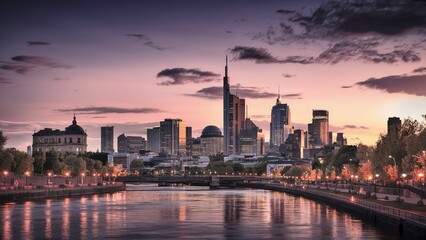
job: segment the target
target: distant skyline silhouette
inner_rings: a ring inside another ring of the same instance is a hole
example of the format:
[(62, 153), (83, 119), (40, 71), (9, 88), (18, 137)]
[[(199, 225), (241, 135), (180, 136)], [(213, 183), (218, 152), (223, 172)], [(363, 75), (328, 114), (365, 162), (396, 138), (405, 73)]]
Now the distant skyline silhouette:
[(198, 137), (205, 126), (214, 125), (222, 129), (222, 82), (225, 54), (229, 59), (229, 74), (232, 92), (246, 99), (251, 119), (262, 129), (268, 142), (270, 115), (280, 85), (281, 102), (290, 105), (294, 127), (306, 129), (312, 118), (312, 108), (329, 110), (331, 132), (344, 132), (349, 144), (374, 144), (381, 133), (386, 133), (386, 118), (396, 116), (402, 119), (409, 117), (422, 121), (426, 102), (426, 21), (426, 3), (419, 1), (365, 1), (362, 5), (340, 0), (336, 3), (315, 1), (159, 1), (79, 1), (4, 1), (0, 10), (0, 30), (5, 33), (0, 39), (0, 130), (9, 138), (7, 146), (25, 150), (27, 145), (31, 145), (33, 132), (47, 127), (62, 129), (67, 126), (75, 113), (88, 134), (88, 150), (95, 151), (100, 148), (100, 126), (113, 125), (116, 137), (120, 134), (146, 136), (146, 128), (156, 126), (165, 118), (180, 118), (193, 128), (193, 136)]

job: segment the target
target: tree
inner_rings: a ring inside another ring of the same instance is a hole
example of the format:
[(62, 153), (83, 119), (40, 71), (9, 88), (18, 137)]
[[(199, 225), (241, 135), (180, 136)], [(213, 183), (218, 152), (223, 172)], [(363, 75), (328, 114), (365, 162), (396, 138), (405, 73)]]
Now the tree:
[(233, 172), (236, 173), (240, 173), (244, 172), (244, 166), (242, 164), (238, 163), (233, 163), (232, 166)]
[(53, 171), (54, 172), (58, 172), (57, 168), (59, 163), (58, 154), (54, 149), (52, 149), (45, 153), (45, 162), (43, 165), (43, 172)]
[(18, 175), (24, 175), (24, 173), (28, 171), (28, 172), (32, 173), (33, 171), (33, 158), (27, 154), (21, 151), (16, 150), (15, 148), (9, 148), (5, 151), (8, 151), (13, 157), (13, 162), (11, 171)]
[(139, 169), (144, 167), (144, 163), (143, 160), (135, 159), (130, 163), (130, 168), (133, 169)]
[(266, 168), (267, 164), (266, 161), (261, 161), (263, 162), (258, 163), (253, 166), (253, 170), (256, 175), (260, 176), (265, 173), (266, 173)]
[(73, 176), (78, 176), (87, 171), (86, 168), (86, 163), (82, 157), (77, 157), (74, 155), (67, 155), (64, 161), (69, 167)]
[(370, 161), (369, 161), (362, 163), (358, 171), (359, 179), (364, 180), (371, 180), (373, 177), (373, 169), (372, 165)]
[(3, 133), (4, 132), (0, 131), (0, 150), (3, 150), (5, 145), (6, 145), (7, 139), (7, 137), (3, 135)]
[(10, 171), (12, 170), (12, 166), (14, 162), (13, 156), (9, 151), (1, 150), (0, 151), (0, 170), (5, 171)]
[(43, 172), (44, 166), (43, 166), (46, 161), (45, 155), (41, 152), (39, 151), (35, 151), (33, 152), (34, 164), (34, 173), (39, 175), (43, 174)]

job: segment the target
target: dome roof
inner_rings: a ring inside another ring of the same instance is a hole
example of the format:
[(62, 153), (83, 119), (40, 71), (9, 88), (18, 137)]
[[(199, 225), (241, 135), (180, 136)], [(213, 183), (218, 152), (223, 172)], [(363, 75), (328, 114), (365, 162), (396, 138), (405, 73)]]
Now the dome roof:
[(222, 135), (221, 130), (217, 127), (212, 125), (208, 125), (210, 126), (205, 127), (202, 132), (201, 136), (202, 138), (209, 137), (222, 137)]
[(74, 116), (73, 120), (72, 125), (69, 126), (65, 128), (65, 134), (82, 135), (86, 135), (85, 130), (84, 132), (83, 128), (78, 125), (77, 124), (76, 117)]

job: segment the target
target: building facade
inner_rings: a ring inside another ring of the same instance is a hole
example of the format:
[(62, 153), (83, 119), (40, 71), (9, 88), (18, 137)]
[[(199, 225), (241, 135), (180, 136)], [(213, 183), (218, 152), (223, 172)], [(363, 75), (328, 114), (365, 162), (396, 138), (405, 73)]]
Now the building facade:
[(114, 126), (105, 126), (101, 127), (101, 152), (109, 153), (114, 152)]
[(289, 105), (280, 103), (280, 98), (279, 94), (276, 101), (276, 105), (272, 107), (271, 113), (270, 132), (270, 148), (275, 149), (279, 149), (280, 145), (284, 143), (291, 132), (291, 115)]
[(180, 119), (166, 119), (160, 123), (160, 152), (165, 154), (174, 156), (179, 155), (186, 155), (186, 129), (185, 122)]
[(262, 129), (258, 128), (250, 119), (251, 118), (246, 118), (245, 122), (244, 123), (244, 127), (241, 131), (240, 136), (240, 155), (260, 156), (265, 154), (264, 139), (264, 134), (262, 133)]
[(87, 151), (87, 134), (77, 123), (75, 115), (71, 125), (65, 128), (65, 132), (58, 129), (54, 130), (51, 128), (46, 128), (37, 132), (33, 134), (33, 146), (32, 144), (33, 151), (43, 152), (44, 153), (53, 150), (57, 152), (65, 152), (78, 153)]
[(118, 145), (118, 152), (121, 153), (138, 153), (141, 151), (146, 149), (146, 142), (144, 138), (139, 136), (125, 136), (125, 134), (120, 134), (117, 139)]
[(152, 151), (158, 153), (160, 152), (160, 127), (155, 127), (151, 129), (147, 129), (147, 150)]
[(327, 110), (313, 110), (313, 114), (312, 123), (308, 125), (309, 144), (310, 148), (320, 148), (325, 145), (329, 145), (329, 135), (328, 137), (329, 129), (329, 114)]
[(244, 123), (245, 115), (245, 99), (242, 99), (237, 96), (230, 93), (230, 87), (228, 74), (228, 70), (227, 59), (226, 60), (225, 71), (225, 75), (223, 79), (223, 125), (224, 147), (223, 147), (225, 155), (230, 155), (239, 154), (240, 146), (239, 147), (240, 132)]

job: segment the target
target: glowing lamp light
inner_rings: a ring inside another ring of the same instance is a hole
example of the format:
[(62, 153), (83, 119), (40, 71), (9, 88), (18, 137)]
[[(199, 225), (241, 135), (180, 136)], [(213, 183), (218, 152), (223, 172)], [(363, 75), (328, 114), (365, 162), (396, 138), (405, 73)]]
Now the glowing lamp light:
[(423, 173), (419, 173), (418, 175), (419, 177), (423, 177), (425, 175)]
[(408, 175), (404, 173), (400, 176), (402, 176), (404, 178)]
[(26, 171), (25, 174), (27, 176), (29, 176), (30, 172), (29, 174), (29, 171)]
[(7, 173), (9, 172), (5, 171), (2, 173), (7, 176), (9, 174)]

